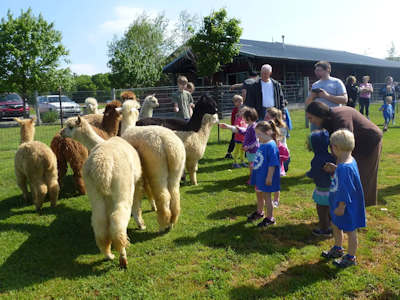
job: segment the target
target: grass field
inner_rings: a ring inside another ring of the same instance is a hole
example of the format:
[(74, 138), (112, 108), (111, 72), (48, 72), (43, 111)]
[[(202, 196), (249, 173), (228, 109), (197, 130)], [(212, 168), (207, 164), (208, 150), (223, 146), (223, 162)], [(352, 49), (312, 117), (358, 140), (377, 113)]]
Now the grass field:
[[(19, 140), (19, 130), (11, 128), (0, 134), (0, 298), (37, 299), (70, 298), (129, 299), (193, 299), (202, 298), (225, 299), (344, 299), (349, 298), (400, 299), (400, 127), (391, 127), (384, 137), (384, 145), (379, 177), (379, 206), (367, 208), (368, 228), (359, 231), (358, 266), (339, 271), (330, 262), (320, 257), (320, 252), (332, 246), (332, 241), (315, 238), (310, 234), (318, 218), (311, 198), (313, 183), (304, 176), (313, 155), (305, 150), (305, 142), (308, 130), (304, 128), (304, 112), (292, 112), (295, 127), (288, 142), (293, 157), (287, 177), (282, 179), (281, 206), (275, 210), (277, 225), (262, 231), (246, 223), (246, 215), (255, 210), (255, 195), (252, 188), (245, 185), (248, 177), (248, 169), (230, 170), (231, 161), (221, 160), (225, 153), (230, 133), (226, 131), (221, 132), (221, 143), (217, 143), (217, 129), (213, 130), (205, 156), (199, 166), (199, 186), (186, 185), (181, 187), (182, 213), (178, 225), (168, 234), (159, 235), (155, 212), (150, 211), (148, 201), (143, 202), (146, 231), (138, 231), (132, 219), (128, 231), (131, 242), (128, 252), (129, 267), (126, 271), (119, 270), (117, 261), (104, 261), (96, 246), (90, 223), (90, 206), (86, 196), (77, 196), (70, 192), (73, 182), (70, 175), (66, 178), (57, 207), (52, 210), (46, 201), (41, 217), (36, 214), (33, 206), (24, 203), (15, 182), (13, 159)], [(37, 128), (37, 138), (47, 143), (58, 128), (49, 126)], [(373, 120), (381, 124), (381, 115), (373, 105)]]

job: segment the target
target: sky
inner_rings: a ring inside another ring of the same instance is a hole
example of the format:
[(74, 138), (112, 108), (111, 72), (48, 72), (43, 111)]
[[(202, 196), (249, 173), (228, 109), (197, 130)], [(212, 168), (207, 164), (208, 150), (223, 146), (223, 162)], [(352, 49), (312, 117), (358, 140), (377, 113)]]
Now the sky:
[(228, 16), (240, 19), (243, 30), (241, 38), (265, 41), (281, 41), (281, 36), (285, 34), (285, 43), (289, 44), (348, 51), (384, 59), (393, 41), (400, 55), (400, 0), (298, 0), (273, 1), (269, 0), (240, 1), (206, 0), (197, 1), (153, 0), (141, 1), (111, 0), (0, 0), (0, 15), (4, 18), (9, 10), (16, 16), (30, 7), (35, 15), (41, 13), (48, 22), (54, 22), (55, 28), (61, 32), (63, 37), (62, 42), (70, 52), (69, 57), (71, 70), (78, 74), (92, 74), (108, 72), (107, 44), (115, 37), (119, 38), (138, 15), (144, 12), (151, 16), (163, 13), (170, 21), (171, 27), (178, 19), (178, 15), (182, 10), (203, 17), (220, 8), (226, 8)]

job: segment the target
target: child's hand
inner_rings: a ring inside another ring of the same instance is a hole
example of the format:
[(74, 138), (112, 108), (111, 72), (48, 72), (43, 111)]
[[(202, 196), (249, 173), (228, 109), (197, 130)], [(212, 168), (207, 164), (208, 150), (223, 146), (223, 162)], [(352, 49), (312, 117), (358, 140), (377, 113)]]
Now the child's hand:
[(345, 211), (345, 206), (339, 206), (334, 210), (334, 214), (337, 216), (343, 216)]
[(178, 107), (174, 107), (174, 111), (177, 112), (179, 112), (179, 108)]
[(323, 168), (324, 171), (331, 174), (334, 173), (337, 167), (335, 164), (331, 163), (326, 163)]
[(250, 148), (248, 146), (244, 146), (242, 147), (245, 152)]
[(226, 123), (219, 123), (219, 127), (223, 129), (227, 129), (228, 128)]
[(267, 177), (266, 180), (266, 185), (268, 186), (272, 186), (272, 178)]

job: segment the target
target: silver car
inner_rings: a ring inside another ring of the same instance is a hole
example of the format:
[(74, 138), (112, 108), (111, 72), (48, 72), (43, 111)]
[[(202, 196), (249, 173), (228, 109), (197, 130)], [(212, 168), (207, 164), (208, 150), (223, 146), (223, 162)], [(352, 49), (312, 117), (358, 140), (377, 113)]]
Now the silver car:
[[(46, 96), (38, 96), (39, 112), (42, 114), (49, 111), (55, 111), (60, 113), (60, 103), (58, 95), (50, 95)], [(77, 115), (81, 114), (81, 106), (66, 96), (62, 94), (61, 99), (61, 103), (63, 115), (64, 117), (68, 117)]]

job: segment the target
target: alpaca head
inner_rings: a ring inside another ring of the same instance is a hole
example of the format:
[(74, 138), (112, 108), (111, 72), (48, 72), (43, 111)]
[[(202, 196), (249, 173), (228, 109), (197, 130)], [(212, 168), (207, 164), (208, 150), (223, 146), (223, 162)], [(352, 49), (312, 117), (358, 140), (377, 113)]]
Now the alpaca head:
[(205, 114), (203, 117), (202, 122), (202, 126), (207, 125), (211, 125), (211, 126), (219, 122), (218, 114)]
[[(138, 101), (134, 100), (128, 100), (123, 103), (122, 108), (118, 108), (119, 111), (122, 112), (122, 119), (126, 121), (128, 120), (132, 120), (133, 119), (135, 123), (138, 119), (139, 115), (139, 111), (138, 110), (140, 107), (140, 105)], [(134, 124), (129, 124), (132, 125)]]
[(63, 129), (61, 130), (60, 135), (64, 138), (68, 137), (74, 139), (78, 141), (82, 141), (82, 137), (85, 135), (83, 133), (88, 126), (90, 126), (87, 121), (79, 116), (75, 117), (68, 118)]
[(158, 100), (155, 96), (155, 94), (153, 94), (148, 96), (147, 96), (144, 101), (143, 105), (144, 107), (147, 106), (145, 107), (155, 108), (159, 106), (159, 104)]
[(217, 113), (218, 112), (217, 105), (213, 98), (207, 95), (208, 94), (203, 94), (195, 105), (195, 106), (193, 110), (193, 114), (210, 114), (212, 115)]
[(97, 100), (96, 99), (92, 97), (89, 97), (85, 99), (85, 102), (87, 113), (90, 114), (96, 113), (98, 106)]
[(131, 91), (125, 91), (123, 92), (122, 92), (120, 96), (122, 101), (125, 102), (123, 101), (130, 100), (137, 100), (136, 97), (135, 93)]
[(35, 122), (36, 118), (34, 117), (31, 119), (26, 119), (22, 120), (18, 118), (14, 118), (14, 120), (18, 123), (20, 127), (21, 143), (23, 143), (33, 141), (35, 132)]

